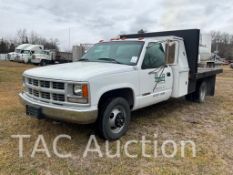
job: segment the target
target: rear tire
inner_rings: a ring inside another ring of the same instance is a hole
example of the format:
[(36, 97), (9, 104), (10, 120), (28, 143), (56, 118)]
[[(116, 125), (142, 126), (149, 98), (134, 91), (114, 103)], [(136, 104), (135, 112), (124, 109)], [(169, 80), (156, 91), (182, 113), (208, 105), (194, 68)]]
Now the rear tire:
[(191, 101), (193, 101), (201, 103), (205, 102), (205, 98), (207, 93), (207, 83), (204, 81), (202, 82), (197, 86), (196, 91), (192, 93), (185, 96), (186, 100)]
[(200, 103), (204, 103), (205, 102), (205, 98), (207, 93), (207, 85), (205, 81), (203, 81), (200, 85), (198, 89), (197, 97), (197, 101)]
[(98, 131), (101, 137), (102, 137), (107, 140), (114, 140), (118, 139), (124, 135), (127, 132), (128, 128), (130, 122), (131, 114), (129, 103), (125, 99), (121, 97), (116, 97), (118, 98), (110, 99), (106, 100), (100, 107), (100, 112), (97, 123), (98, 125)]

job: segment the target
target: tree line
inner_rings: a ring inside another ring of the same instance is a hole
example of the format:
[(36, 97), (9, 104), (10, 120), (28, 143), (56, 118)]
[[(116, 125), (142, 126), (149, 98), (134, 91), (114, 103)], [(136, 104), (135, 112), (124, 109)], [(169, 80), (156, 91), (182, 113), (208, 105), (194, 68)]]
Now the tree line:
[(228, 33), (217, 31), (213, 31), (211, 32), (210, 32), (212, 40), (212, 52), (216, 52), (219, 56), (228, 60), (233, 60), (233, 35)]
[(51, 50), (50, 49), (59, 51), (58, 42), (59, 42), (58, 39), (52, 39), (54, 38), (48, 39), (47, 39), (43, 37), (36, 33), (37, 32), (31, 31), (29, 34), (26, 29), (19, 29), (13, 39), (3, 39), (5, 38), (0, 39), (0, 53), (5, 53), (14, 52), (15, 49), (18, 45), (23, 44), (29, 43), (30, 44), (34, 44), (43, 45), (45, 49)]

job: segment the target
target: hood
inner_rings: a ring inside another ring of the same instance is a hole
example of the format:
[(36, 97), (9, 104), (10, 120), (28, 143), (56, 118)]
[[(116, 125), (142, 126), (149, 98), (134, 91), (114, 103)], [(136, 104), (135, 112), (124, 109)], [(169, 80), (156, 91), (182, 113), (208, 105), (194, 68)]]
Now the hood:
[(41, 78), (61, 80), (74, 81), (88, 81), (88, 80), (97, 76), (106, 75), (117, 73), (132, 71), (134, 70), (132, 66), (118, 64), (110, 63), (89, 62), (75, 62), (73, 63), (69, 63), (56, 65), (48, 66), (26, 70), (23, 75), (28, 76)]

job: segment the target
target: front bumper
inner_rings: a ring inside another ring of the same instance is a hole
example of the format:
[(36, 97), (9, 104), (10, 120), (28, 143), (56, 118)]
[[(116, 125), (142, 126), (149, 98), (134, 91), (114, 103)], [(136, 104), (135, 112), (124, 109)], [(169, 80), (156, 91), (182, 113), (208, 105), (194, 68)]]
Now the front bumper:
[(38, 102), (32, 99), (27, 97), (24, 93), (20, 93), (19, 95), (21, 103), (25, 106), (28, 105), (28, 106), (39, 107), (43, 116), (43, 117), (48, 118), (75, 123), (80, 124), (86, 124), (93, 123), (96, 121), (98, 113), (98, 110), (96, 109), (77, 109), (60, 106), (51, 104), (46, 104)]
[(41, 62), (42, 58), (32, 58), (31, 61), (31, 63), (38, 64)]

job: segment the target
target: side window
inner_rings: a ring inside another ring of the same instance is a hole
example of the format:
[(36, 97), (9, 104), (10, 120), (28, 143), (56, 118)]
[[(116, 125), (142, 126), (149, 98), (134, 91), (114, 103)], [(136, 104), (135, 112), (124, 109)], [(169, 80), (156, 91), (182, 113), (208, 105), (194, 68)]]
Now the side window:
[(146, 69), (157, 68), (165, 64), (165, 54), (163, 49), (162, 44), (158, 43), (149, 43), (147, 47), (147, 48), (143, 62), (142, 67), (142, 69)]

